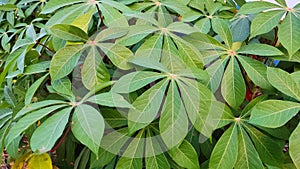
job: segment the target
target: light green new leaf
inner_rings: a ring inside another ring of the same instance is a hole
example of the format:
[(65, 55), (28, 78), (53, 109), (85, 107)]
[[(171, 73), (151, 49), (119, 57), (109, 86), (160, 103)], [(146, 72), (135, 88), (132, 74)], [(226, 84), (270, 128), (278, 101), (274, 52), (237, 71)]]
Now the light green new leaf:
[(261, 126), (269, 128), (276, 128), (282, 126), (286, 123), (297, 114), (300, 109), (300, 104), (298, 103), (288, 101), (276, 100), (268, 100), (258, 104), (253, 108), (251, 112), (250, 123)]
[(238, 13), (241, 14), (254, 14), (259, 13), (263, 11), (275, 8), (282, 8), (282, 7), (276, 4), (264, 1), (257, 1), (255, 2), (248, 2), (242, 6)]
[(247, 74), (254, 83), (255, 84), (265, 89), (267, 89), (272, 90), (273, 88), (271, 84), (269, 82), (267, 78), (267, 67), (262, 63), (258, 61), (248, 57), (240, 56), (239, 54), (238, 59), (242, 65)]
[(91, 20), (94, 13), (95, 13), (95, 9), (94, 8), (90, 8), (88, 12), (82, 15), (74, 20), (71, 25), (72, 25), (79, 28), (85, 32), (88, 33), (89, 24)]
[(71, 128), (72, 132), (77, 139), (83, 144), (87, 146), (91, 151), (97, 155), (98, 155), (98, 151), (100, 146), (100, 144), (104, 131), (105, 126), (103, 117), (102, 116), (99, 111), (98, 111), (94, 108), (90, 106), (85, 104), (80, 104), (82, 105), (77, 106), (74, 112), (72, 119), (72, 126)]
[(135, 57), (149, 57), (153, 58), (158, 61), (160, 60), (162, 49), (163, 39), (163, 35), (161, 34), (156, 34), (145, 40), (145, 41), (137, 50), (135, 54)]
[(155, 118), (160, 110), (161, 104), (163, 101), (164, 95), (169, 81), (165, 80), (162, 80), (162, 81), (153, 86), (136, 99), (133, 103), (133, 108), (130, 109), (128, 113), (128, 123), (129, 133), (133, 133), (138, 130), (150, 124)]
[[(99, 4), (98, 6), (104, 17), (104, 22), (106, 26), (111, 27), (129, 27), (128, 22), (125, 16), (120, 13), (120, 12), (113, 8), (109, 5), (105, 4)], [(114, 2), (113, 0), (112, 2)]]
[(300, 35), (300, 20), (299, 15), (297, 16), (296, 17), (294, 13), (289, 12), (282, 23), (279, 25), (278, 30), (278, 36), (279, 40), (284, 47), (288, 50), (289, 56), (289, 60), (300, 48), (300, 42), (298, 38)]
[(250, 136), (251, 139), (263, 163), (281, 168), (282, 168), (283, 163), (284, 159), (284, 155), (282, 150), (284, 147), (284, 141), (282, 140), (273, 139), (273, 138), (266, 135), (257, 129), (249, 125), (243, 125)]
[(207, 84), (207, 85), (212, 92), (216, 92), (216, 91), (219, 87), (221, 83), (225, 68), (226, 64), (228, 60), (227, 58), (223, 59), (220, 59), (210, 65), (206, 70), (207, 71), (210, 78)]
[(254, 146), (250, 138), (242, 126), (239, 125), (238, 141), (238, 155), (237, 160), (235, 164), (235, 169), (264, 169), (264, 167)]
[(248, 45), (243, 46), (238, 50), (237, 51), (238, 53), (249, 54), (263, 56), (272, 56), (283, 55), (283, 53), (278, 49), (272, 46), (265, 44), (250, 44)]
[(31, 104), (30, 103), (35, 93), (42, 83), (46, 78), (49, 74), (47, 72), (47, 74), (40, 78), (31, 85), (26, 92), (25, 99), (25, 105)]
[(128, 33), (128, 29), (126, 28), (114, 27), (110, 27), (108, 28), (103, 30), (99, 33), (96, 36), (94, 40), (96, 42), (104, 41), (114, 39), (119, 38), (127, 34)]
[(251, 26), (251, 28), (250, 39), (258, 35), (259, 35), (270, 32), (274, 27), (278, 25), (279, 22), (283, 15), (284, 15), (285, 11), (279, 10), (273, 10), (275, 11), (270, 11), (258, 14), (253, 20)]
[(85, 2), (82, 0), (62, 0), (58, 1), (52, 0), (48, 2), (47, 2), (46, 6), (43, 8), (41, 13), (44, 14), (46, 14), (51, 13), (60, 8), (65, 6), (81, 2)]
[(172, 149), (168, 151), (169, 154), (174, 161), (182, 167), (189, 169), (200, 169), (198, 158), (198, 156), (194, 148), (187, 140), (183, 140), (183, 141), (179, 146)]
[(148, 127), (147, 134), (146, 144), (145, 151), (145, 158), (146, 168), (149, 169), (169, 169), (170, 167), (169, 163), (166, 157), (162, 152), (161, 144), (159, 141), (158, 137), (154, 137), (151, 133), (152, 132)]
[(222, 95), (226, 101), (232, 108), (237, 109), (242, 103), (243, 102), (246, 95), (246, 87), (245, 82), (237, 61), (235, 58), (236, 57), (232, 57), (227, 67), (223, 77), (221, 87), (221, 91)]
[(300, 101), (300, 84), (295, 81), (288, 72), (285, 72), (285, 71), (278, 68), (271, 68), (270, 66), (267, 70), (267, 76), (270, 83), (277, 89), (281, 92)]
[(294, 165), (298, 168), (300, 168), (300, 149), (299, 145), (300, 131), (300, 122), (298, 125), (291, 135), (289, 139), (289, 153), (291, 157), (292, 161), (293, 159)]
[(73, 69), (76, 65), (80, 57), (81, 53), (82, 45), (75, 45), (73, 46), (68, 46), (59, 50), (53, 57), (50, 64), (50, 75), (52, 79), (53, 80), (57, 80), (66, 76), (70, 73), (71, 73)]
[(185, 109), (180, 97), (177, 87), (176, 83), (173, 79), (170, 83), (169, 90), (167, 94), (166, 98), (160, 118), (159, 123), (159, 127), (162, 139), (168, 148), (172, 148), (177, 145), (184, 139), (188, 132), (188, 117), (187, 117)]
[(86, 101), (91, 102), (104, 106), (113, 107), (130, 108), (132, 107), (131, 104), (126, 101), (123, 96), (116, 93), (110, 92), (105, 92), (107, 93), (102, 93), (94, 96), (90, 98)]
[(142, 160), (144, 149), (145, 144), (143, 136), (144, 135), (144, 131), (140, 131), (137, 135), (131, 142), (128, 146), (124, 153), (121, 157), (117, 163), (115, 168), (118, 169), (133, 169), (142, 168)]
[(121, 69), (127, 70), (132, 68), (128, 63), (129, 60), (133, 58), (134, 55), (133, 54), (131, 50), (123, 46), (117, 44), (107, 43), (98, 43), (97, 45), (108, 57), (114, 65)]
[(155, 81), (164, 77), (166, 77), (166, 75), (160, 73), (148, 71), (137, 71), (123, 76), (115, 83), (111, 90), (114, 92), (121, 93), (130, 93), (139, 89), (154, 81)]
[(216, 18), (212, 19), (212, 27), (214, 31), (218, 34), (228, 47), (231, 48), (232, 46), (232, 36), (229, 26), (224, 20)]
[(209, 18), (204, 18), (200, 20), (195, 23), (194, 27), (200, 31), (202, 33), (206, 34), (210, 31), (211, 27), (211, 23)]
[(31, 149), (35, 152), (42, 153), (48, 152), (53, 147), (60, 136), (61, 136), (68, 121), (70, 113), (71, 113), (72, 107), (68, 107), (56, 113), (50, 117), (45, 121), (36, 129), (31, 137), (30, 142)]
[(238, 154), (238, 132), (236, 124), (233, 124), (230, 128), (225, 131), (225, 132), (218, 141), (213, 150), (209, 163), (209, 168), (212, 169), (226, 169), (233, 168), (236, 162)]
[(53, 89), (57, 91), (58, 93), (63, 94), (68, 96), (72, 96), (73, 95), (72, 90), (72, 85), (70, 80), (68, 79), (70, 78), (61, 78), (63, 79), (56, 80), (51, 82)]
[(197, 32), (198, 33), (193, 33), (189, 35), (183, 37), (183, 39), (192, 44), (198, 49), (201, 50), (213, 49), (218, 50), (227, 50), (221, 43), (212, 37), (208, 35), (203, 33)]
[(29, 127), (39, 120), (46, 116), (52, 112), (56, 110), (66, 106), (67, 105), (56, 105), (49, 107), (32, 112), (19, 120), (17, 122), (10, 130), (5, 142), (6, 147), (8, 145), (17, 137), (24, 131)]
[(88, 35), (81, 29), (77, 27), (72, 25), (62, 24), (57, 24), (53, 26), (50, 29), (53, 35), (56, 36), (61, 39), (69, 41), (79, 42), (83, 41), (84, 42), (88, 40)]
[(95, 86), (100, 84), (104, 82), (106, 82), (110, 80), (110, 75), (106, 67), (102, 57), (96, 46), (92, 46), (88, 51), (88, 54), (84, 62), (81, 72), (82, 78), (82, 82), (86, 88), (90, 90), (94, 88)]

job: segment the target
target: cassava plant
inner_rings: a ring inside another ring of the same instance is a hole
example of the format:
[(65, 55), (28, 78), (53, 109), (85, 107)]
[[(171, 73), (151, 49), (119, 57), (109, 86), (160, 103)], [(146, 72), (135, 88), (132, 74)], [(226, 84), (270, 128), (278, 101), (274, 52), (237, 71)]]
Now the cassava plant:
[(290, 7), (285, 0), (275, 0), (274, 3), (262, 1), (247, 2), (243, 0), (68, 0), (0, 0), (0, 88), (1, 92), (0, 119), (0, 149), (2, 153), (1, 167), (19, 169), (25, 168), (34, 169), (70, 168), (81, 169), (105, 169), (116, 168), (141, 169), (195, 168), (226, 169), (300, 168), (300, 39), (300, 3)]

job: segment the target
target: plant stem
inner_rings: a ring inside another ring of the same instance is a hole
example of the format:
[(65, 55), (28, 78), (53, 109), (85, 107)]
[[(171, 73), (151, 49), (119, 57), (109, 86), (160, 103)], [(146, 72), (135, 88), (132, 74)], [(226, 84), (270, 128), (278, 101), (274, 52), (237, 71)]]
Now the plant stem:
[(42, 46), (45, 48), (54, 54), (55, 54), (55, 51), (51, 49), (45, 45), (41, 43), (38, 41), (35, 43)]
[(70, 124), (65, 133), (61, 138), (59, 141), (49, 152), (55, 152), (65, 140), (67, 136), (71, 130), (71, 124)]

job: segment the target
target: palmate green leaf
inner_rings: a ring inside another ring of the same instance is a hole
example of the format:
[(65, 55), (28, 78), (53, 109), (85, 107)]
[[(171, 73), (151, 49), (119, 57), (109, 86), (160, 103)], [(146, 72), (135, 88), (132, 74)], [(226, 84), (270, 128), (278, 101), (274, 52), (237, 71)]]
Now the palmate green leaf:
[(95, 9), (94, 8), (90, 8), (88, 12), (82, 15), (74, 20), (71, 25), (72, 25), (76, 27), (81, 29), (82, 30), (86, 33), (88, 33), (89, 24), (92, 18), (94, 13), (95, 13)]
[(179, 92), (177, 88), (176, 82), (173, 80), (171, 80), (169, 88), (163, 108), (160, 118), (159, 123), (159, 127), (162, 139), (168, 148), (171, 148), (177, 145), (184, 139), (188, 132), (188, 118), (186, 114), (185, 109), (180, 97)]
[(142, 57), (139, 57), (135, 58), (131, 60), (130, 59), (130, 63), (132, 63), (139, 66), (152, 69), (161, 71), (162, 72), (169, 72), (169, 70), (161, 63), (157, 60), (156, 60), (153, 58), (146, 58)]
[(30, 142), (31, 149), (35, 152), (42, 153), (48, 152), (53, 147), (60, 136), (61, 136), (68, 121), (70, 113), (73, 108), (69, 107), (64, 109), (57, 112), (46, 120), (36, 129), (31, 137)]
[(128, 64), (128, 61), (133, 58), (133, 54), (130, 49), (127, 48), (123, 46), (117, 44), (107, 43), (98, 43), (97, 45), (108, 57), (114, 65), (121, 69), (127, 70), (132, 68), (131, 65)]
[(5, 101), (11, 106), (14, 107), (16, 107), (17, 102), (14, 94), (8, 86), (5, 86), (4, 89), (4, 93), (3, 91)]
[(188, 34), (194, 33), (197, 32), (197, 28), (196, 30), (195, 28), (190, 26), (189, 24), (182, 22), (174, 22), (170, 24), (165, 28), (167, 29), (171, 32), (177, 33)]
[(57, 24), (53, 26), (50, 29), (53, 35), (56, 36), (61, 39), (69, 41), (80, 42), (84, 42), (88, 40), (88, 35), (81, 29), (77, 27), (72, 25), (62, 24)]
[(128, 123), (129, 133), (133, 133), (138, 130), (148, 125), (154, 120), (158, 113), (162, 104), (165, 92), (168, 85), (169, 80), (162, 80), (162, 81), (153, 86), (136, 99), (132, 104), (133, 108), (130, 109), (128, 113)]
[(149, 57), (153, 58), (158, 61), (160, 60), (162, 50), (163, 38), (163, 34), (156, 34), (145, 40), (145, 41), (137, 50), (135, 54), (135, 57)]
[(265, 44), (250, 44), (248, 45), (242, 46), (241, 48), (237, 50), (238, 53), (249, 54), (263, 56), (272, 56), (283, 55), (283, 53), (278, 49), (272, 46)]
[(241, 17), (232, 22), (231, 23), (230, 27), (231, 29), (233, 40), (233, 42), (242, 42), (246, 40), (249, 37), (250, 33), (250, 21), (248, 17), (242, 18), (244, 17)]
[(12, 118), (12, 111), (10, 109), (4, 108), (5, 109), (1, 109), (0, 112), (0, 129), (4, 126), (6, 122)]
[(105, 92), (107, 93), (103, 93), (93, 96), (86, 101), (98, 104), (104, 106), (113, 107), (128, 108), (132, 108), (131, 104), (126, 101), (123, 96), (116, 93), (110, 92)]
[(278, 68), (273, 68), (269, 67), (267, 71), (267, 76), (270, 83), (277, 89), (281, 92), (300, 101), (300, 84), (295, 81), (288, 72), (285, 72), (285, 71)]
[(283, 15), (284, 15), (285, 11), (279, 10), (272, 10), (274, 11), (270, 11), (258, 14), (253, 20), (251, 26), (251, 28), (250, 39), (258, 35), (260, 35), (266, 33), (270, 31), (276, 26), (277, 26), (279, 22)]
[(142, 168), (142, 159), (145, 145), (143, 136), (144, 134), (144, 129), (137, 134), (137, 135), (131, 142), (128, 146), (124, 153), (118, 161), (115, 168), (118, 169), (131, 169)]
[[(118, 11), (110, 6), (110, 4), (99, 4), (98, 6), (104, 17), (104, 23), (109, 27), (127, 27), (129, 26), (127, 20), (125, 16), (123, 15)], [(113, 0), (112, 2), (114, 2)]]
[(117, 40), (117, 43), (121, 45), (129, 46), (137, 43), (143, 39), (150, 34), (154, 32), (159, 30), (159, 29), (153, 26), (147, 25), (134, 25), (132, 26), (128, 27), (129, 31), (127, 35)]
[(100, 144), (104, 131), (105, 126), (103, 117), (102, 116), (99, 111), (98, 111), (94, 108), (90, 106), (85, 104), (78, 105), (75, 109), (72, 119), (72, 126), (71, 128), (72, 132), (77, 139), (83, 144), (87, 146), (91, 151), (97, 155), (98, 155), (98, 151), (100, 146)]
[(160, 73), (148, 71), (137, 71), (123, 76), (115, 83), (111, 90), (114, 92), (119, 93), (130, 93), (139, 89), (145, 86), (150, 83), (160, 79), (166, 77), (166, 75)]
[(29, 127), (39, 120), (51, 113), (51, 112), (56, 111), (56, 110), (66, 106), (67, 105), (56, 105), (52, 106), (42, 109), (32, 112), (19, 120), (18, 120), (16, 124), (12, 126), (7, 137), (5, 141), (5, 145), (7, 146), (8, 145), (24, 131)]
[(106, 82), (110, 80), (110, 75), (106, 67), (102, 57), (96, 46), (92, 46), (92, 47), (88, 49), (88, 54), (86, 58), (81, 71), (82, 81), (85, 87), (90, 90), (96, 86), (104, 82)]
[(210, 78), (207, 84), (208, 88), (213, 92), (217, 92), (216, 91), (219, 87), (221, 83), (222, 79), (225, 69), (226, 64), (228, 60), (228, 58), (224, 58), (226, 59), (220, 59), (210, 65), (206, 70), (207, 71)]
[(13, 4), (1, 4), (0, 6), (0, 10), (3, 11), (12, 11), (17, 9), (17, 6)]
[(94, 40), (96, 42), (104, 41), (114, 39), (119, 38), (127, 34), (128, 33), (128, 29), (127, 28), (117, 27), (110, 27), (106, 29), (105, 29), (99, 33), (97, 35)]
[(287, 4), (285, 0), (274, 0), (281, 5), (284, 5), (282, 6), (287, 7)]
[(251, 114), (250, 121), (248, 121), (252, 124), (270, 128), (276, 128), (282, 126), (286, 123), (297, 114), (300, 109), (300, 104), (298, 103), (288, 101), (276, 100), (268, 100), (258, 104), (252, 109)]
[(70, 78), (61, 78), (63, 79), (56, 80), (51, 82), (53, 89), (60, 93), (61, 94), (68, 95), (66, 96), (71, 96), (73, 95), (72, 90), (72, 85), (70, 80), (68, 79)]
[(49, 74), (47, 72), (47, 74), (40, 78), (31, 85), (26, 92), (25, 99), (25, 105), (31, 104), (30, 103), (35, 93), (42, 83), (46, 78)]
[(264, 1), (258, 1), (256, 2), (248, 2), (242, 6), (238, 13), (241, 14), (254, 14), (259, 13), (263, 11), (275, 8), (282, 8), (282, 7), (276, 4)]
[(239, 54), (238, 59), (246, 72), (247, 72), (247, 74), (254, 83), (255, 84), (265, 89), (267, 89), (272, 90), (273, 88), (271, 84), (269, 82), (267, 78), (267, 68), (265, 65), (258, 61), (248, 57), (240, 56)]
[(29, 105), (23, 107), (20, 111), (15, 114), (14, 119), (17, 119), (22, 116), (27, 114), (28, 113), (41, 108), (54, 105), (59, 104), (64, 104), (68, 105), (67, 104), (65, 101), (59, 100), (47, 100), (39, 102), (29, 104)]
[(240, 124), (238, 127), (239, 131), (238, 136), (238, 154), (236, 163), (234, 168), (239, 169), (263, 169), (264, 167), (254, 146), (250, 138), (244, 129)]
[(214, 169), (218, 169), (222, 168), (226, 169), (233, 168), (236, 162), (238, 154), (238, 134), (237, 125), (233, 124), (230, 128), (225, 131), (225, 132), (218, 141), (213, 150), (209, 163), (209, 168)]
[(221, 87), (221, 91), (222, 95), (226, 101), (232, 108), (237, 109), (242, 103), (243, 102), (246, 95), (246, 87), (245, 82), (237, 61), (235, 57), (232, 57), (230, 60), (223, 77)]
[(297, 17), (294, 13), (290, 12), (289, 12), (282, 23), (279, 25), (278, 30), (278, 36), (279, 40), (284, 47), (288, 50), (289, 56), (289, 60), (300, 48), (300, 43), (298, 38), (296, 38), (300, 36), (300, 23), (299, 14)]
[(277, 167), (282, 168), (284, 157), (283, 151), (282, 150), (284, 146), (284, 142), (285, 141), (281, 140), (274, 139), (264, 134), (255, 128), (247, 124), (242, 126), (245, 128), (249, 135), (263, 163), (266, 164)]
[(209, 18), (204, 18), (200, 20), (195, 23), (194, 27), (200, 31), (202, 33), (206, 34), (210, 31), (211, 27), (211, 23)]
[(198, 49), (201, 50), (213, 49), (214, 50), (227, 50), (221, 43), (212, 37), (208, 35), (203, 33), (197, 32), (198, 33), (193, 33), (189, 35), (183, 37), (183, 39), (192, 44)]
[(300, 131), (300, 124), (298, 124), (298, 125), (294, 130), (291, 135), (289, 139), (289, 153), (291, 157), (292, 161), (293, 159), (294, 165), (298, 168), (300, 168), (300, 149), (299, 145)]
[(232, 46), (232, 35), (230, 29), (229, 30), (229, 25), (223, 20), (218, 18), (214, 18), (213, 20), (212, 18), (212, 27), (214, 31), (218, 34), (228, 47), (231, 48)]
[(159, 137), (152, 137), (154, 136), (150, 133), (152, 132), (148, 127), (147, 134), (146, 144), (145, 151), (145, 158), (146, 168), (149, 169), (169, 169), (170, 167), (169, 163), (166, 157), (162, 152), (163, 152), (161, 147), (160, 146), (161, 144), (159, 139), (157, 138)]
[(189, 169), (198, 169), (200, 168), (198, 160), (198, 156), (194, 148), (187, 140), (183, 140), (183, 141), (179, 146), (172, 149), (168, 151), (169, 154), (174, 161), (182, 167)]
[[(113, 131), (103, 136), (103, 138), (101, 142), (101, 147), (110, 153), (115, 154), (119, 154), (121, 149), (124, 145), (130, 138), (128, 135), (128, 129), (126, 128), (122, 128), (118, 130), (113, 130)], [(98, 156), (101, 157), (101, 155)]]
[(56, 1), (50, 0), (52, 1), (47, 2), (46, 6), (43, 8), (41, 13), (44, 14), (46, 14), (51, 13), (60, 8), (65, 6), (70, 5), (81, 2), (85, 2), (82, 0), (66, 0)]
[(70, 73), (71, 73), (73, 69), (76, 65), (80, 57), (81, 53), (80, 51), (82, 50), (83, 46), (81, 45), (76, 45), (72, 46), (68, 46), (59, 50), (53, 57), (50, 64), (50, 75), (52, 79), (53, 80), (57, 80), (66, 76)]

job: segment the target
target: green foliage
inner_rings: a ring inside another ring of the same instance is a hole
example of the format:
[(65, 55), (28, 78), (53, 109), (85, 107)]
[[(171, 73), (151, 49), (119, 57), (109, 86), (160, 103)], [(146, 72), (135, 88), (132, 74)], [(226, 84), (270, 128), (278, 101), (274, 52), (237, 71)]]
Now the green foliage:
[(261, 1), (249, 2), (242, 0), (114, 0), (0, 0), (0, 103), (0, 150), (9, 157), (3, 156), (3, 166), (13, 164), (12, 168), (99, 168), (141, 168), (152, 169), (183, 168), (194, 169), (198, 168), (225, 169), (300, 168), (300, 145), (300, 102), (300, 41), (300, 3), (293, 7), (288, 7), (285, 0), (278, 0), (274, 3)]

